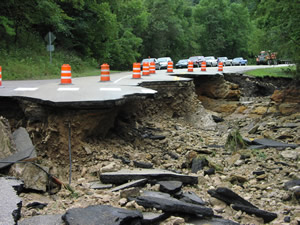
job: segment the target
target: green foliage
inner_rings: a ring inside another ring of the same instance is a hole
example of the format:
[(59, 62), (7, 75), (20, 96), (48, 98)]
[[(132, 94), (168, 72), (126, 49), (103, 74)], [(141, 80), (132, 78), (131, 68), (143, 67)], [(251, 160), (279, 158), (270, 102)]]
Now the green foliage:
[(266, 153), (263, 151), (259, 149), (254, 149), (253, 151), (252, 149), (252, 154), (258, 158), (259, 159), (265, 160), (267, 157)]
[(296, 76), (300, 78), (300, 16), (299, 12), (300, 10), (300, 6), (299, 1), (289, 0), (284, 1), (270, 0), (264, 0), (258, 5), (256, 13), (256, 22), (257, 26), (265, 32), (263, 38), (260, 38), (264, 40), (266, 46), (273, 51), (277, 51), (282, 58), (291, 58), (296, 64)]
[(233, 129), (235, 130), (231, 131), (227, 138), (225, 145), (225, 149), (232, 152), (235, 152), (240, 149), (244, 149), (246, 146), (246, 144), (241, 135), (238, 129)]
[[(20, 77), (19, 70), (36, 71), (39, 67), (41, 76), (56, 73), (62, 60), (68, 60), (64, 63), (73, 64), (75, 71), (82, 69), (86, 61), (99, 64), (107, 63), (114, 69), (128, 70), (132, 68), (132, 63), (147, 57), (159, 57), (170, 56), (175, 61), (195, 55), (203, 55), (226, 56), (230, 58), (241, 56), (250, 60), (262, 50), (268, 50), (277, 51), (280, 57), (291, 59), (297, 64), (295, 75), (300, 77), (300, 5), (292, 0), (282, 1), (270, 0), (130, 0), (10, 0), (0, 1), (0, 50), (8, 59), (1, 58), (0, 64), (7, 60), (6, 65), (21, 64), (12, 66), (9, 70), (14, 78)], [(44, 53), (44, 47), (41, 41), (50, 30), (57, 36), (54, 44), (57, 51), (53, 52), (56, 56), (52, 65), (47, 64), (48, 59)], [(40, 61), (40, 66), (35, 66), (32, 62)], [(34, 53), (38, 56), (29, 56), (26, 52)], [(30, 72), (22, 78), (31, 78)]]

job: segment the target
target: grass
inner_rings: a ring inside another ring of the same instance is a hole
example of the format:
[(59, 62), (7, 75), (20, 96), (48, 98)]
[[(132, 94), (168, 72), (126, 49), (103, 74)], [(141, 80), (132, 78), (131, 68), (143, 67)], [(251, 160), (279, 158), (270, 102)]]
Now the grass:
[(91, 76), (100, 75), (100, 71), (99, 67), (97, 63), (94, 59), (90, 58), (81, 58), (73, 52), (67, 52), (59, 49), (54, 52), (53, 53), (52, 63), (49, 62), (49, 53), (42, 48), (31, 50), (33, 49), (18, 49), (9, 51), (0, 50), (0, 65), (2, 68), (2, 80), (22, 80), (45, 79), (54, 79), (60, 78), (61, 66), (64, 64), (70, 64), (72, 72), (72, 77)]
[(245, 73), (248, 75), (258, 77), (268, 77), (266, 76), (272, 77), (276, 77), (281, 78), (279, 77), (286, 78), (292, 78), (295, 76), (296, 70), (296, 66), (289, 66), (287, 67), (275, 67), (269, 68), (259, 69), (248, 71)]

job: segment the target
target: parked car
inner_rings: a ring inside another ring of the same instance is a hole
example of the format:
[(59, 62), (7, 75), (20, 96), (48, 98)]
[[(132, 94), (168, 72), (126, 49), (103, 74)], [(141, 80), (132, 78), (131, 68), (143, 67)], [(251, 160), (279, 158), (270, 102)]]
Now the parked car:
[(178, 61), (175, 66), (177, 68), (187, 68), (188, 66), (188, 64), (189, 60), (187, 59), (182, 59)]
[(232, 59), (228, 59), (227, 57), (218, 57), (217, 62), (220, 63), (218, 62), (223, 62), (223, 66), (232, 66)]
[(195, 68), (196, 67), (200, 67), (202, 62), (205, 61), (205, 57), (203, 56), (191, 56), (189, 59), (189, 61), (192, 61)]
[(235, 57), (232, 61), (232, 65), (234, 66), (237, 65), (242, 66), (240, 65), (245, 65), (246, 67), (247, 63), (247, 60), (242, 58), (243, 57), (237, 57), (236, 59)]
[(141, 71), (143, 68), (143, 63), (146, 62), (150, 62), (148, 63), (152, 62), (155, 62), (155, 69), (159, 69), (159, 64), (156, 58), (145, 58), (147, 59), (143, 59), (141, 62)]
[(216, 60), (214, 56), (207, 56), (209, 57), (205, 57), (206, 63), (206, 65), (212, 67), (213, 66), (217, 66), (217, 58)]
[(168, 63), (170, 61), (171, 61), (173, 60), (169, 57), (161, 57), (157, 59), (159, 66), (159, 70), (162, 69), (167, 69)]

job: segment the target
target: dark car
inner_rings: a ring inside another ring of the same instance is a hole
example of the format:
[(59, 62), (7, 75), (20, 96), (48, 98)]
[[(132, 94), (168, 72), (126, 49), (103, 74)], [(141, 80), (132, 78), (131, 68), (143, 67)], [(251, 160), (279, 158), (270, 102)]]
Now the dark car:
[(187, 68), (188, 66), (188, 64), (189, 60), (187, 59), (182, 59), (178, 61), (175, 66), (177, 68)]
[(141, 71), (143, 68), (143, 63), (146, 62), (150, 62), (148, 63), (152, 62), (155, 62), (155, 69), (160, 69), (159, 64), (156, 58), (145, 58), (147, 59), (143, 59), (141, 63)]
[(189, 61), (192, 61), (195, 68), (196, 67), (200, 67), (202, 62), (205, 61), (205, 57), (203, 56), (191, 56), (189, 59)]

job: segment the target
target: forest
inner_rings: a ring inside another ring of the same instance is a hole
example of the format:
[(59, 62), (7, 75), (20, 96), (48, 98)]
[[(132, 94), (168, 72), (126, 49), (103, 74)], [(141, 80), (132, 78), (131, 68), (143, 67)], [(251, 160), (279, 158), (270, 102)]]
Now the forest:
[[(300, 76), (300, 0), (294, 0), (138, 0), (5, 0), (0, 2), (0, 65), (6, 63), (5, 58), (14, 56), (19, 62), (40, 54), (39, 60), (43, 60), (42, 55), (47, 55), (45, 37), (50, 30), (56, 37), (54, 42), (55, 50), (52, 55), (61, 53), (61, 57), (70, 57), (65, 59), (81, 65), (83, 61), (99, 65), (104, 62), (108, 62), (113, 69), (126, 70), (131, 69), (133, 63), (147, 57), (156, 57), (170, 56), (174, 61), (194, 55), (201, 55), (226, 56), (230, 58), (241, 56), (254, 63), (255, 56), (262, 50), (276, 51), (281, 57), (291, 59), (297, 66), (297, 75)], [(76, 60), (71, 58), (76, 56)]]

